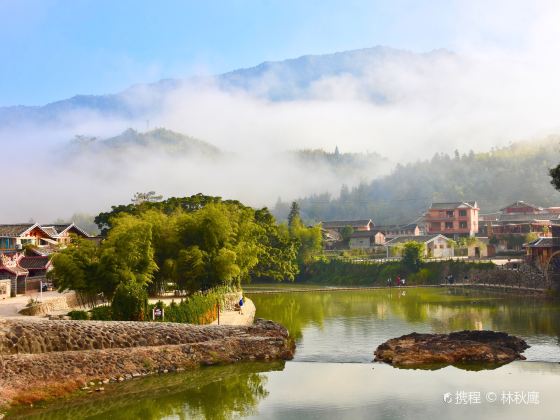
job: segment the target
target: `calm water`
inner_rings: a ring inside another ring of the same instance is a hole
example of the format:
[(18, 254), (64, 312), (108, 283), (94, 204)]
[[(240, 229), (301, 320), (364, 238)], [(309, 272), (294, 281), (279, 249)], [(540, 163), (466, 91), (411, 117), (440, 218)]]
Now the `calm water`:
[[(106, 394), (57, 402), (31, 411), (21, 412), (22, 416), (48, 419), (105, 418), (125, 419), (200, 418), (338, 419), (342, 418), (405, 419), (466, 419), (481, 418), (514, 419), (520, 418), (560, 419), (560, 304), (532, 298), (515, 298), (472, 292), (450, 292), (444, 289), (390, 289), (370, 291), (287, 293), (251, 296), (257, 307), (257, 316), (282, 322), (296, 339), (297, 347), (295, 360), (284, 363), (247, 363), (230, 366), (203, 368), (187, 373), (154, 377), (108, 387)], [(454, 367), (432, 370), (407, 370), (371, 362), (374, 349), (387, 339), (411, 332), (447, 332), (461, 329), (488, 329), (504, 331), (524, 338), (532, 347), (525, 352), (528, 361), (514, 363), (491, 370), (464, 370)]]

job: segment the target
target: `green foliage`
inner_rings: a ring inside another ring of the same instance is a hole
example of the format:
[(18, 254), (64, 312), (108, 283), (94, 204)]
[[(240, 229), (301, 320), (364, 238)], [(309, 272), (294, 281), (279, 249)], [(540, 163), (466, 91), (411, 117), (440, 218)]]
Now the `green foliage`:
[(87, 320), (89, 319), (88, 312), (83, 310), (74, 310), (67, 313), (67, 315), (73, 320)]
[(304, 266), (310, 263), (316, 255), (320, 254), (322, 250), (322, 234), (320, 225), (309, 227), (305, 227), (300, 220), (296, 219), (290, 227), (290, 235), (299, 243), (299, 250), (297, 260), (300, 266)]
[(108, 290), (105, 283), (105, 277), (101, 275), (100, 258), (100, 248), (94, 242), (79, 238), (75, 238), (64, 250), (55, 254), (52, 259), (53, 269), (47, 273), (47, 277), (52, 280), (59, 291), (74, 290), (87, 300), (94, 301), (97, 294)]
[[(333, 198), (329, 193), (317, 194), (298, 200), (302, 215), (307, 219), (316, 220), (357, 219), (368, 218), (375, 214), (376, 223), (382, 225), (408, 222), (415, 219), (425, 211), (433, 201), (477, 200), (483, 212), (495, 211), (523, 197), (524, 200), (546, 206), (551, 206), (557, 204), (558, 196), (550, 184), (549, 169), (560, 161), (560, 150), (558, 146), (558, 137), (551, 137), (540, 142), (520, 143), (504, 148), (485, 153), (476, 153), (462, 154), (455, 159), (446, 154), (437, 153), (432, 159), (396, 166), (391, 174), (359, 185), (351, 189), (341, 188), (340, 198)], [(285, 218), (287, 214), (284, 203), (280, 202), (274, 212), (277, 217)], [(560, 165), (552, 171), (553, 185), (560, 186), (555, 180), (560, 180)], [(497, 185), (500, 193), (496, 194)]]
[(142, 321), (147, 319), (148, 297), (145, 289), (140, 283), (122, 283), (117, 288), (111, 304), (112, 316), (113, 320), (121, 320)]
[(298, 282), (318, 284), (346, 286), (386, 286), (388, 277), (394, 280), (397, 275), (407, 278), (407, 284), (439, 284), (443, 282), (446, 275), (451, 274), (458, 278), (472, 270), (481, 270), (494, 269), (495, 265), (489, 262), (447, 261), (423, 262), (419, 271), (411, 272), (401, 261), (380, 263), (374, 262), (361, 262), (319, 258), (315, 260), (307, 266), (305, 271), (301, 273), (296, 280)]
[(524, 243), (528, 243), (533, 241), (539, 238), (539, 237), (538, 233), (534, 232), (530, 232), (526, 234), (524, 238)]
[(417, 272), (420, 268), (423, 261), (423, 257), (425, 252), (425, 245), (426, 244), (414, 241), (410, 241), (403, 244), (402, 257), (402, 262), (403, 266), (407, 268), (408, 271), (413, 272)]
[(560, 191), (560, 165), (559, 163), (556, 167), (552, 168), (549, 170), (549, 174), (551, 177), (551, 183), (554, 187), (555, 189)]
[[(197, 324), (209, 324), (217, 318), (218, 304), (222, 305), (224, 302), (224, 295), (230, 291), (227, 287), (217, 287), (206, 291), (194, 293), (186, 299), (182, 300), (177, 304), (174, 300), (171, 304), (167, 305), (160, 301), (153, 305), (149, 305), (149, 312), (151, 317), (151, 311), (155, 308), (159, 308), (164, 310), (165, 317), (162, 321), (170, 322)], [(161, 321), (159, 317), (156, 321)]]
[(347, 241), (354, 232), (354, 229), (350, 226), (346, 226), (344, 227), (343, 227), (340, 233), (341, 233), (343, 240)]
[(92, 308), (90, 311), (91, 320), (97, 320), (106, 321), (111, 320), (113, 319), (111, 306), (99, 306)]
[(288, 225), (290, 228), (296, 223), (301, 222), (300, 210), (299, 205), (295, 200), (291, 205), (289, 214), (288, 215)]

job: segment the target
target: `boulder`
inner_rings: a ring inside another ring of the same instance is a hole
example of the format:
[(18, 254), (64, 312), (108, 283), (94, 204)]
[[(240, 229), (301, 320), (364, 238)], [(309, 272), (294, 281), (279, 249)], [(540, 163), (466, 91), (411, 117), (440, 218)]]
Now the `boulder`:
[(413, 333), (389, 340), (377, 347), (374, 353), (375, 357), (374, 361), (386, 362), (396, 367), (413, 368), (428, 368), (435, 369), (450, 365), (472, 369), (497, 367), (515, 360), (526, 360), (521, 353), (529, 347), (525, 341), (519, 338), (503, 332), (485, 331), (472, 331), (466, 330), (447, 334), (425, 334)]

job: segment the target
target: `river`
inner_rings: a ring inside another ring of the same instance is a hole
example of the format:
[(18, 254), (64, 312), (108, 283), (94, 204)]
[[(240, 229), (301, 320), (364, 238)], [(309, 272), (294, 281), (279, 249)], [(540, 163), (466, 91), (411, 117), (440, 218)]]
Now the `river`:
[[(93, 418), (97, 419), (228, 418), (307, 419), (467, 419), (480, 418), (503, 419), (559, 419), (560, 411), (560, 304), (540, 298), (507, 296), (471, 290), (450, 290), (443, 288), (376, 289), (375, 290), (260, 294), (248, 295), (257, 306), (257, 316), (278, 321), (288, 328), (297, 345), (295, 358), (290, 362), (252, 363), (201, 368), (193, 372), (158, 376), (109, 386), (104, 394), (76, 397), (12, 414), (29, 418), (56, 419)], [(467, 368), (447, 367), (435, 370), (399, 369), (381, 363), (372, 363), (374, 349), (385, 340), (412, 332), (447, 332), (462, 329), (487, 329), (507, 332), (524, 338), (531, 347), (525, 352), (526, 360), (491, 369), (473, 366)]]

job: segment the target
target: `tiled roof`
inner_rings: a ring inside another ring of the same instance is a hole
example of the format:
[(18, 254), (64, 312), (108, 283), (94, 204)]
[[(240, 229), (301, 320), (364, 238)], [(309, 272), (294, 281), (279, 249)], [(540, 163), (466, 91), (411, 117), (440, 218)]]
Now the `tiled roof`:
[(464, 207), (471, 208), (478, 208), (476, 201), (470, 201), (468, 202), (449, 202), (433, 203), (432, 202), (431, 209), (443, 209), (441, 210), (449, 209), (466, 208)]
[(560, 246), (560, 238), (556, 237), (541, 237), (537, 239), (524, 245), (525, 247), (534, 248), (549, 248), (556, 247)]
[(501, 210), (501, 211), (505, 210), (509, 208), (521, 208), (528, 207), (532, 208), (536, 210), (543, 210), (543, 208), (523, 201), (517, 201), (513, 203), (499, 210)]
[(20, 259), (18, 263), (22, 268), (27, 269), (47, 269), (50, 263), (50, 258), (41, 256), (36, 256), (32, 257), (24, 257)]
[(0, 225), (0, 237), (16, 237), (20, 236), (28, 230), (36, 225), (35, 223), (27, 223), (25, 224), (4, 224)]
[(90, 235), (78, 226), (73, 223), (57, 224), (48, 224), (42, 225), (43, 230), (55, 231), (54, 237), (57, 237), (67, 230), (71, 230), (73, 229), (79, 233), (86, 237), (90, 237)]
[(512, 213), (510, 214), (499, 214), (495, 221), (503, 223), (504, 222), (530, 222), (545, 221), (560, 220), (560, 214), (556, 213), (539, 213), (535, 214), (519, 213)]
[(357, 238), (370, 237), (374, 237), (379, 233), (385, 234), (383, 232), (377, 229), (373, 230), (367, 231), (359, 231), (353, 232), (350, 236), (350, 238)]
[(391, 246), (412, 241), (417, 242), (426, 243), (431, 241), (438, 237), (441, 237), (445, 239), (449, 239), (443, 235), (439, 234), (435, 234), (433, 235), (426, 235), (412, 236), (414, 235), (399, 236), (385, 243), (384, 245)]
[(51, 255), (56, 252), (59, 248), (58, 246), (52, 245), (46, 245), (48, 246), (36, 247), (32, 247), (28, 248), (28, 251), (38, 256), (47, 256)]
[(357, 220), (337, 221), (323, 221), (322, 223), (322, 227), (326, 229), (333, 228), (344, 227), (348, 226), (355, 227), (362, 227), (367, 225), (370, 223), (374, 224), (373, 223), (371, 219), (365, 219), (361, 220)]
[(376, 226), (376, 229), (382, 231), (386, 232), (389, 231), (412, 230), (417, 229), (415, 228), (420, 226), (416, 223), (409, 223), (411, 224), (395, 225), (386, 225)]
[(58, 236), (58, 232), (57, 231), (54, 227), (50, 226), (42, 226), (43, 231), (50, 235), (48, 236), (54, 237)]

